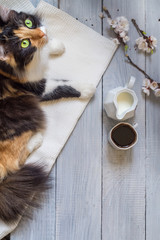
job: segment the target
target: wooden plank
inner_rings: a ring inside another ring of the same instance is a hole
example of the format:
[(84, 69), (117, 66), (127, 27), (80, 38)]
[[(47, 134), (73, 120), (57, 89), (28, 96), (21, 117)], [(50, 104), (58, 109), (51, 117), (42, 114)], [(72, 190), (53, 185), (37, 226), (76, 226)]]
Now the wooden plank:
[[(144, 98), (141, 94), (141, 82), (143, 78), (142, 74), (141, 74), (131, 66), (125, 62), (124, 55), (124, 50), (120, 47), (117, 52), (104, 77), (103, 84), (103, 94), (104, 100), (108, 91), (116, 87), (125, 85), (129, 79), (131, 75), (135, 76), (137, 80), (134, 89), (138, 97), (139, 101), (138, 107), (136, 111), (136, 117), (127, 121), (132, 123), (135, 121), (139, 124), (138, 128), (139, 136), (139, 142), (133, 149), (125, 152), (113, 149), (108, 143), (107, 139), (109, 131), (117, 122), (108, 118), (104, 111), (103, 126), (103, 191), (102, 214), (102, 240), (145, 240), (145, 102)], [(134, 17), (143, 27), (145, 16), (144, 14), (145, 2), (137, 0), (133, 1), (121, 0), (122, 1), (114, 0), (104, 0), (104, 4), (110, 11), (113, 18), (120, 16), (126, 16), (130, 20)], [(129, 49), (128, 53), (134, 60), (137, 64), (143, 68), (145, 67), (144, 61), (145, 59), (144, 55), (137, 54), (134, 49), (134, 42), (138, 35), (132, 24), (130, 23), (130, 30), (129, 34), (131, 38), (129, 45), (133, 50)], [(110, 30), (108, 30), (108, 26), (105, 18), (104, 20), (103, 27), (104, 35), (108, 37), (112, 35)]]
[[(56, 240), (81, 240), (79, 239), (88, 240), (101, 240), (101, 107), (102, 105), (101, 84), (100, 84), (94, 98), (90, 103), (84, 113), (71, 136), (57, 162), (57, 177), (56, 210)], [(93, 28), (100, 33), (101, 29), (101, 21), (98, 16), (98, 15), (101, 10), (101, 6), (100, 1), (94, 0), (90, 1), (90, 0), (75, 1), (69, 0), (60, 0), (60, 8), (64, 10), (82, 22)]]
[[(55, 239), (55, 224), (56, 218), (55, 220), (55, 215), (56, 199), (55, 201), (56, 195), (56, 167), (54, 167), (51, 172), (50, 175), (53, 180), (52, 181), (52, 189), (51, 189), (46, 193), (41, 209), (34, 210), (33, 215), (33, 220), (25, 220), (21, 221), (19, 225), (15, 231), (11, 234), (10, 239), (13, 240), (22, 240), (20, 239), (27, 240), (51, 240)], [(51, 3), (55, 2), (55, 6), (58, 6), (58, 1), (45, 1)], [(31, 2), (35, 5), (35, 4), (39, 2), (37, 1), (32, 0)]]
[[(56, 7), (58, 7), (58, 0), (45, 0), (45, 2), (47, 2), (52, 5)], [(40, 1), (41, 0), (31, 0), (32, 4), (36, 7)]]
[[(146, 240), (158, 240), (160, 235), (160, 230), (159, 226), (160, 220), (160, 189), (159, 185), (160, 177), (160, 157), (159, 159), (160, 151), (160, 137), (159, 130), (160, 108), (160, 100), (153, 95), (147, 98), (146, 107), (146, 145), (147, 149), (146, 156), (146, 187), (147, 185), (146, 192)], [(158, 45), (156, 53), (151, 56), (146, 56), (146, 70), (152, 78), (159, 82), (160, 82), (160, 67), (159, 69), (160, 55), (159, 49), (160, 43), (159, 41), (160, 37), (160, 21), (159, 23), (160, 14), (159, 9), (160, 5), (159, 1), (155, 0), (151, 1), (146, 0), (146, 33), (155, 36), (158, 40)]]

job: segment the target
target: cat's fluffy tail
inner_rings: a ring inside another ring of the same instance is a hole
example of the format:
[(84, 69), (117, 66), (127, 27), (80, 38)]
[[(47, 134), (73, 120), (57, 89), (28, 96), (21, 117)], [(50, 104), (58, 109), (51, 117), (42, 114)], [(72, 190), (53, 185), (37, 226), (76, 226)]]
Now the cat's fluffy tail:
[[(39, 204), (39, 197), (34, 197), (33, 199), (33, 195), (35, 196), (39, 193), (43, 192), (50, 187), (48, 175), (43, 166), (30, 164), (25, 164), (20, 170), (13, 174), (8, 176), (1, 184), (0, 182), (0, 219), (9, 224), (14, 222), (18, 220), (20, 216), (22, 216), (26, 207), (29, 206), (37, 207)], [(35, 195), (33, 194), (36, 193)]]

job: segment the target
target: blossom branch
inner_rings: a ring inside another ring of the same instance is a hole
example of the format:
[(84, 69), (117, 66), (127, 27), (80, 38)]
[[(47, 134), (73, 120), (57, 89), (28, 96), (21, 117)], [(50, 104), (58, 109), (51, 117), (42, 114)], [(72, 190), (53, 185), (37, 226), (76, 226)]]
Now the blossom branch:
[[(108, 22), (111, 27), (114, 31), (115, 34), (117, 38), (113, 39), (115, 43), (120, 44), (122, 44), (125, 48), (125, 52), (127, 51), (128, 45), (126, 45), (126, 43), (129, 39), (130, 38), (126, 35), (129, 29), (129, 25), (128, 20), (124, 17), (117, 17), (114, 21), (111, 17), (111, 15), (109, 11), (106, 7), (103, 7), (103, 11), (105, 12), (108, 17)], [(158, 83), (151, 78), (146, 72), (133, 62), (129, 55), (127, 54), (125, 54), (125, 56), (130, 64), (135, 68), (141, 72), (145, 77), (144, 81), (143, 79), (143, 84), (142, 89), (144, 93), (148, 95), (150, 94), (150, 90), (153, 90), (155, 95), (156, 96), (160, 97), (160, 83)], [(146, 46), (145, 51), (153, 53), (152, 52), (155, 47), (156, 47), (157, 41), (153, 36), (151, 36), (147, 37), (145, 32), (140, 29), (135, 20), (136, 19), (133, 19), (131, 20), (141, 37), (138, 39), (136, 41), (137, 44), (139, 49), (143, 49), (142, 46)]]
[[(127, 58), (129, 63), (134, 67), (136, 68), (146, 76), (144, 77), (150, 78), (148, 79), (152, 79), (144, 72), (146, 71), (143, 70), (134, 63), (131, 59), (128, 54), (125, 54), (126, 58)], [(111, 18), (111, 14), (110, 14), (108, 9), (105, 7), (103, 7), (104, 12), (107, 14), (108, 18)], [(115, 32), (115, 36), (116, 35), (118, 39), (121, 44), (125, 45), (125, 44), (122, 40), (122, 39), (119, 35), (119, 34)], [(137, 24), (135, 25), (139, 26)], [(139, 29), (138, 27), (136, 28)]]
[(155, 37), (151, 36), (147, 36), (145, 32), (139, 28), (138, 24), (137, 24), (135, 19), (131, 19), (132, 22), (140, 36), (140, 38), (136, 39), (136, 44), (138, 45), (138, 49), (143, 51), (149, 53), (153, 54), (153, 49), (154, 51), (157, 46), (157, 39)]
[[(117, 31), (116, 32), (116, 28), (114, 32), (116, 33), (116, 34), (118, 41), (115, 43), (119, 44), (120, 43), (124, 45), (125, 48), (126, 42), (125, 40), (124, 42), (123, 35), (125, 38), (125, 34), (122, 30), (121, 32)], [(112, 22), (112, 18), (111, 15), (109, 11), (106, 7), (103, 6), (103, 10), (106, 14), (109, 20), (110, 19)], [(114, 25), (114, 21), (113, 20), (113, 25), (111, 22), (109, 23), (111, 26)], [(127, 42), (129, 39), (128, 37)], [(114, 26), (113, 27), (114, 29)]]

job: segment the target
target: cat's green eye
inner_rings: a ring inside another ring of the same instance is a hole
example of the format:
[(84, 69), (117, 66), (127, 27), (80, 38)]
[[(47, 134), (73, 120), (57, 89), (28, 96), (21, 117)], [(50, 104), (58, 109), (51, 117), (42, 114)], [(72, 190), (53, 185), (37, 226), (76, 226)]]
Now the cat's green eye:
[(25, 21), (25, 25), (29, 28), (32, 28), (33, 24), (31, 20), (30, 19), (26, 19)]
[(30, 44), (29, 40), (25, 39), (26, 40), (22, 40), (21, 45), (22, 48), (27, 48)]

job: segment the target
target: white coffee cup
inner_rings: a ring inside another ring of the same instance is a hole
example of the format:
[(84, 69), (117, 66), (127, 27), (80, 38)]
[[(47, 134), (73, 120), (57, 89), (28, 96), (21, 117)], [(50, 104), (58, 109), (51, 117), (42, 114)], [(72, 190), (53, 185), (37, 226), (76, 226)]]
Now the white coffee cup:
[(136, 130), (135, 129), (138, 125), (137, 123), (132, 126), (131, 124), (125, 122), (121, 122), (116, 125), (110, 130), (108, 139), (110, 143), (115, 149), (120, 150), (127, 150), (131, 148), (137, 143), (138, 139), (138, 134)]

